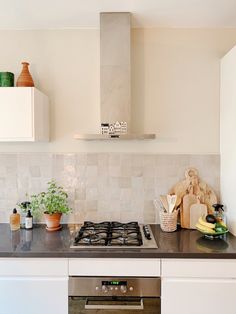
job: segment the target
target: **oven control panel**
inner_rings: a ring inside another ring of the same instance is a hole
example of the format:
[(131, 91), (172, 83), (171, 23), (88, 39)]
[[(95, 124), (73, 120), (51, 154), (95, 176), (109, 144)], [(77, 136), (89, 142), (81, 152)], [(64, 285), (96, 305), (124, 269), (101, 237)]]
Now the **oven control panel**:
[(102, 281), (101, 286), (96, 286), (95, 290), (98, 291), (100, 290), (101, 291), (106, 294), (106, 293), (117, 294), (115, 293), (121, 294), (119, 293), (125, 294), (129, 291), (131, 292), (135, 289), (131, 286), (128, 287), (128, 285), (127, 281), (112, 280), (110, 281)]
[(144, 277), (84, 277), (71, 276), (69, 279), (69, 296), (106, 296), (108, 297), (113, 296), (117, 296), (150, 297), (156, 297), (160, 296), (161, 281), (159, 277), (156, 278)]

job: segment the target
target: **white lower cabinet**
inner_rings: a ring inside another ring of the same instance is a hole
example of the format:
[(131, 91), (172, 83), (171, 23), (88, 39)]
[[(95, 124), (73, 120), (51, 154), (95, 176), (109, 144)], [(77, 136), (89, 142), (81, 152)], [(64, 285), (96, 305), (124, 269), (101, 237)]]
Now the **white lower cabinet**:
[(68, 282), (67, 278), (41, 277), (0, 277), (0, 314), (47, 314), (51, 313), (64, 314), (68, 313), (68, 300), (67, 296), (68, 292)]
[(164, 278), (162, 281), (162, 297), (161, 301), (162, 310), (162, 314), (212, 314), (220, 314), (224, 313), (231, 314), (236, 314), (235, 301), (236, 279), (210, 279), (176, 278)]
[(51, 313), (64, 314), (68, 313), (68, 259), (46, 259), (0, 259), (0, 314), (47, 314)]
[(156, 277), (161, 276), (162, 283), (161, 296), (161, 313), (164, 314), (236, 314), (235, 300), (236, 290), (236, 260), (182, 259), (102, 259), (92, 259), (28, 258), (0, 258), (0, 314), (68, 314), (68, 276), (145, 276)]
[(161, 314), (201, 314), (220, 314), (224, 313), (231, 314), (236, 314), (235, 302), (236, 280), (235, 272), (236, 270), (236, 264), (235, 260), (162, 260), (162, 283)]

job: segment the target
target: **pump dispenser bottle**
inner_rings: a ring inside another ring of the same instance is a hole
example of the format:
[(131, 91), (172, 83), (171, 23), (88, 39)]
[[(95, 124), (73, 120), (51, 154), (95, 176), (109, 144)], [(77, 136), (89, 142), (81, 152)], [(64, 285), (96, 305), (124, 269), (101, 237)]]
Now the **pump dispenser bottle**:
[(29, 209), (25, 218), (25, 229), (29, 230), (33, 228), (33, 217), (30, 210)]
[(225, 223), (226, 223), (225, 219), (224, 210), (224, 205), (220, 204), (213, 204), (212, 206), (214, 209), (215, 210), (214, 215), (216, 217), (217, 221), (221, 221)]

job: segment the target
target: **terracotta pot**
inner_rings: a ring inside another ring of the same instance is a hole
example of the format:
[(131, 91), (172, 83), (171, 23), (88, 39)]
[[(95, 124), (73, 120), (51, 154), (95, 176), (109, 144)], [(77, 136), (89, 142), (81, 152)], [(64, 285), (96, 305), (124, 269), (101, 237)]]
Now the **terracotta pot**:
[(50, 214), (44, 213), (44, 215), (46, 223), (46, 229), (49, 231), (55, 231), (60, 230), (62, 226), (61, 226), (60, 222), (62, 214), (60, 213)]
[(34, 87), (34, 82), (28, 68), (29, 64), (30, 63), (24, 62), (22, 62), (23, 67), (21, 72), (17, 80), (16, 85), (18, 87)]

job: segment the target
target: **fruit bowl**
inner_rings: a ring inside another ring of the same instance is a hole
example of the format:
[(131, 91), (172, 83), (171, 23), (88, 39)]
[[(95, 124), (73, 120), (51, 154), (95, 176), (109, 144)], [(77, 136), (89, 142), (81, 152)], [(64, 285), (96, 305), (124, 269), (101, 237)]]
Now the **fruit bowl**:
[(217, 219), (214, 215), (208, 214), (207, 216), (203, 215), (201, 216), (195, 226), (197, 230), (203, 234), (205, 238), (213, 239), (215, 238), (219, 238), (221, 237), (229, 231), (225, 223), (221, 220), (217, 220)]
[(211, 239), (220, 237), (225, 234), (229, 232), (229, 230), (228, 229), (220, 232), (215, 231), (215, 233), (209, 233), (202, 230), (196, 227), (196, 229), (204, 235), (204, 237), (209, 238)]

